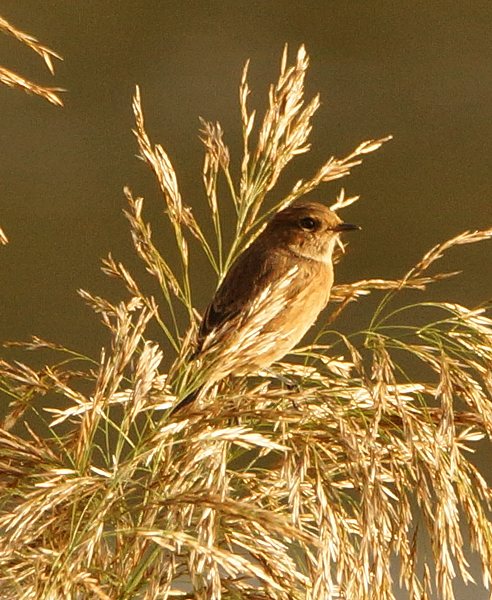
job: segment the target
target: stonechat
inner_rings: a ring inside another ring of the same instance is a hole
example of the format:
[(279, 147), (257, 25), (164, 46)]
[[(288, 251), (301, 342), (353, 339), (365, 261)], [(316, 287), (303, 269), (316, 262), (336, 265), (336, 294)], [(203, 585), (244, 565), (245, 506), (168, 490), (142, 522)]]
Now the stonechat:
[(336, 213), (319, 203), (301, 199), (274, 215), (260, 234), (240, 255), (227, 273), (206, 310), (199, 330), (193, 368), (200, 373), (200, 384), (177, 405), (173, 412), (192, 402), (202, 390), (207, 389), (228, 375), (242, 376), (265, 369), (288, 353), (302, 338), (328, 302), (333, 281), (333, 252), (342, 232), (359, 229), (356, 225), (343, 222)]

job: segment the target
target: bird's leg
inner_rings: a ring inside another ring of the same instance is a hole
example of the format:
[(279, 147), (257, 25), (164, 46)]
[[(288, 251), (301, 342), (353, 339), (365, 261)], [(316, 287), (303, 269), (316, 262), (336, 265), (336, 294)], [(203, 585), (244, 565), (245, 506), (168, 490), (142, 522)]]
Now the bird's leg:
[[(267, 374), (281, 382), (288, 390), (299, 392), (301, 388), (299, 384), (293, 379), (282, 374), (271, 368), (265, 369), (264, 370)], [(291, 398), (291, 402), (293, 406), (296, 410), (300, 410), (300, 409), (296, 402)]]
[(277, 379), (280, 383), (284, 384), (287, 389), (299, 391), (300, 387), (298, 383), (294, 380), (280, 373), (271, 367), (267, 369), (262, 369), (262, 371), (272, 378)]

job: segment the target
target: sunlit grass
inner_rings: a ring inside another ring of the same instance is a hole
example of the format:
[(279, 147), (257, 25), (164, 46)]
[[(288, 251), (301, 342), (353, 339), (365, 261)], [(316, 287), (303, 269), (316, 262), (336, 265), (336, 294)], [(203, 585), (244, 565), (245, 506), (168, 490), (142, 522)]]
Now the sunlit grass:
[[(144, 200), (126, 189), (127, 215), (135, 250), (160, 288), (159, 298), (148, 297), (124, 265), (110, 256), (103, 261), (103, 272), (121, 282), (126, 296), (118, 305), (88, 292), (80, 292), (111, 333), (111, 343), (94, 362), (35, 337), (26, 347), (52, 349), (54, 363), (36, 371), (24, 364), (0, 362), (1, 389), (10, 406), (0, 431), (0, 584), (2, 598), (31, 599), (85, 598), (322, 599), (389, 599), (395, 597), (394, 564), (409, 598), (430, 598), (432, 584), (439, 598), (451, 600), (456, 576), (471, 582), (468, 561), (472, 550), (481, 559), (483, 583), (488, 586), (492, 573), (491, 490), (471, 460), (476, 443), (492, 435), (492, 322), (484, 308), (469, 309), (452, 302), (401, 304), (400, 297), (408, 288), (421, 289), (452, 274), (429, 273), (438, 258), (452, 247), (490, 239), (492, 230), (463, 233), (431, 249), (416, 266), (395, 280), (371, 279), (333, 287), (331, 309), (317, 343), (297, 350), (297, 359), (277, 364), (277, 372), (300, 385), (287, 388), (265, 375), (219, 381), (186, 415), (170, 412), (191, 382), (213, 376), (192, 357), (199, 316), (193, 305), (189, 240), (195, 238), (221, 280), (236, 257), (263, 226), (266, 217), (328, 181), (341, 178), (389, 138), (364, 142), (342, 159), (332, 157), (275, 204), (268, 195), (291, 160), (308, 151), (312, 117), (319, 106), (318, 97), (306, 101), (303, 87), (309, 59), (301, 46), (292, 65), (284, 52), (279, 80), (271, 87), (266, 113), (261, 120), (248, 110), (247, 68), (240, 83), (243, 148), (239, 181), (230, 172), (231, 157), (220, 124), (203, 122), (201, 134), (205, 150), (203, 179), (215, 235), (209, 240), (179, 190), (177, 177), (164, 147), (153, 144), (146, 133), (140, 92), (134, 95), (135, 132), (140, 154), (155, 175), (181, 261), (171, 265), (153, 241), (151, 227), (144, 219)], [(336, 333), (338, 316), (370, 293), (384, 294), (363, 332)], [(228, 247), (222, 241), (224, 203), (232, 202), (236, 216), (234, 240)], [(47, 420), (50, 434), (42, 437), (29, 426), (36, 414)], [(406, 372), (405, 354), (420, 362), (422, 376), (417, 380)], [(231, 348), (220, 348), (208, 364), (235, 360)], [(161, 340), (149, 340), (146, 329), (152, 320), (160, 326)], [(358, 198), (345, 198), (342, 191), (332, 206), (340, 211)], [(162, 368), (164, 339), (172, 354), (168, 373)], [(431, 307), (430, 318), (416, 326), (413, 315)], [(183, 308), (189, 320), (182, 331), (176, 313)], [(230, 198), (219, 195), (218, 178), (223, 178)], [(431, 540), (429, 556), (418, 545), (423, 538)], [(49, 392), (57, 395), (57, 406), (44, 400)]]

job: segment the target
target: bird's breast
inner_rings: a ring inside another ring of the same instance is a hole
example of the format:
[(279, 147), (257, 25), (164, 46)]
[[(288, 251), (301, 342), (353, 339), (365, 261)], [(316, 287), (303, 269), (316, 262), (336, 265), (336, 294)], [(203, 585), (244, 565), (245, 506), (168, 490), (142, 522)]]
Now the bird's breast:
[(275, 348), (265, 361), (261, 358), (261, 362), (269, 363), (280, 359), (298, 344), (308, 330), (315, 322), (319, 314), (328, 302), (333, 279), (333, 271), (331, 266), (324, 263), (311, 261), (299, 261), (297, 275), (292, 281), (286, 304), (282, 311), (265, 327), (264, 332), (275, 332), (278, 336)]

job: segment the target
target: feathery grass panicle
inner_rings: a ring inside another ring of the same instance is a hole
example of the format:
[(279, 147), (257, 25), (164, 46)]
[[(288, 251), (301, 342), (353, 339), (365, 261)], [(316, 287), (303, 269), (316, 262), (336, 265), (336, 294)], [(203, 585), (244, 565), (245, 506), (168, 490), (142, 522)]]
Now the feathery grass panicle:
[[(22, 89), (26, 92), (39, 96), (51, 103), (57, 106), (63, 106), (63, 102), (57, 92), (65, 91), (61, 88), (48, 87), (37, 84), (0, 65), (0, 82), (10, 87), (17, 87)], [(42, 45), (35, 37), (20, 30), (0, 16), (0, 31), (15, 38), (20, 42), (28, 47), (41, 57), (51, 74), (54, 75), (54, 68), (53, 59), (62, 60), (61, 56), (46, 46)]]
[[(63, 106), (63, 102), (57, 92), (65, 91), (61, 88), (48, 87), (37, 84), (8, 69), (0, 64), (0, 83), (12, 87), (16, 87), (24, 90), (25, 92), (39, 96), (51, 103), (57, 106)], [(51, 74), (54, 75), (53, 57), (61, 61), (63, 59), (51, 49), (43, 45), (33, 36), (18, 29), (0, 15), (0, 32), (13, 37), (42, 57)], [(9, 242), (7, 236), (0, 226), (0, 245), (5, 245)]]
[(52, 74), (54, 74), (54, 67), (52, 57), (62, 61), (62, 57), (49, 48), (41, 44), (36, 38), (31, 35), (21, 31), (14, 26), (5, 19), (0, 16), (0, 31), (13, 37), (28, 47), (40, 56), (42, 57), (47, 67)]
[[(492, 442), (492, 320), (484, 306), (470, 309), (452, 301), (393, 303), (409, 289), (419, 290), (457, 273), (429, 274), (429, 269), (450, 247), (487, 240), (492, 231), (467, 232), (436, 246), (398, 280), (369, 279), (333, 287), (332, 299), (337, 303), (316, 343), (293, 352), (304, 362), (284, 360), (276, 366), (278, 373), (298, 383), (285, 389), (262, 372), (252, 378), (223, 378), (248, 356), (267, 351), (277, 338), (257, 335), (264, 321), (283, 310), (289, 274), (257, 300), (246, 319), (251, 327), (211, 332), (203, 342), (206, 366), (192, 355), (199, 317), (192, 303), (188, 239), (195, 238), (215, 269), (219, 283), (239, 252), (256, 236), (267, 216), (324, 183), (345, 176), (389, 137), (361, 143), (343, 159), (331, 157), (311, 177), (299, 182), (285, 198), (271, 202), (268, 196), (284, 168), (299, 154), (308, 151), (312, 117), (319, 105), (318, 97), (305, 101), (304, 84), (309, 57), (301, 46), (292, 65), (285, 48), (278, 81), (270, 87), (267, 111), (255, 131), (256, 114), (248, 109), (247, 67), (240, 82), (240, 104), (243, 134), (240, 181), (235, 181), (230, 170), (231, 157), (220, 124), (201, 121), (201, 136), (205, 151), (202, 178), (216, 238), (208, 241), (181, 194), (168, 153), (147, 136), (138, 88), (133, 102), (140, 155), (155, 175), (181, 260), (177, 269), (162, 255), (144, 218), (144, 201), (126, 189), (127, 215), (135, 250), (161, 289), (160, 299), (148, 297), (128, 269), (111, 255), (103, 261), (102, 271), (121, 282), (127, 299), (114, 303), (87, 292), (80, 292), (108, 329), (111, 342), (97, 361), (34, 337), (25, 350), (50, 349), (54, 361), (37, 371), (24, 363), (0, 361), (0, 388), (10, 405), (0, 429), (0, 589), (2, 598), (29, 600), (63, 598), (140, 599), (169, 598), (285, 600), (353, 599), (371, 600), (394, 599), (399, 585), (412, 600), (431, 597), (434, 590), (442, 600), (453, 600), (456, 577), (472, 584), (469, 562), (475, 553), (481, 563), (483, 585), (492, 582), (491, 488), (472, 460), (478, 441)], [(355, 301), (377, 292), (385, 293), (364, 331), (345, 334), (330, 331), (333, 321)], [(236, 234), (230, 249), (222, 241), (223, 188), (236, 212)], [(202, 398), (185, 414), (169, 411), (187, 392), (202, 386)], [(150, 321), (159, 323), (169, 348), (147, 338)], [(346, 198), (342, 189), (333, 206), (339, 211), (359, 199)], [(184, 307), (189, 321), (184, 331), (175, 315), (178, 307)], [(44, 434), (33, 432), (33, 424), (42, 422)], [(407, 367), (419, 362), (418, 378)]]
[(22, 89), (26, 92), (39, 96), (56, 106), (63, 106), (63, 102), (57, 92), (64, 92), (63, 88), (42, 86), (33, 82), (2, 66), (0, 66), (0, 82), (9, 87), (17, 87)]

